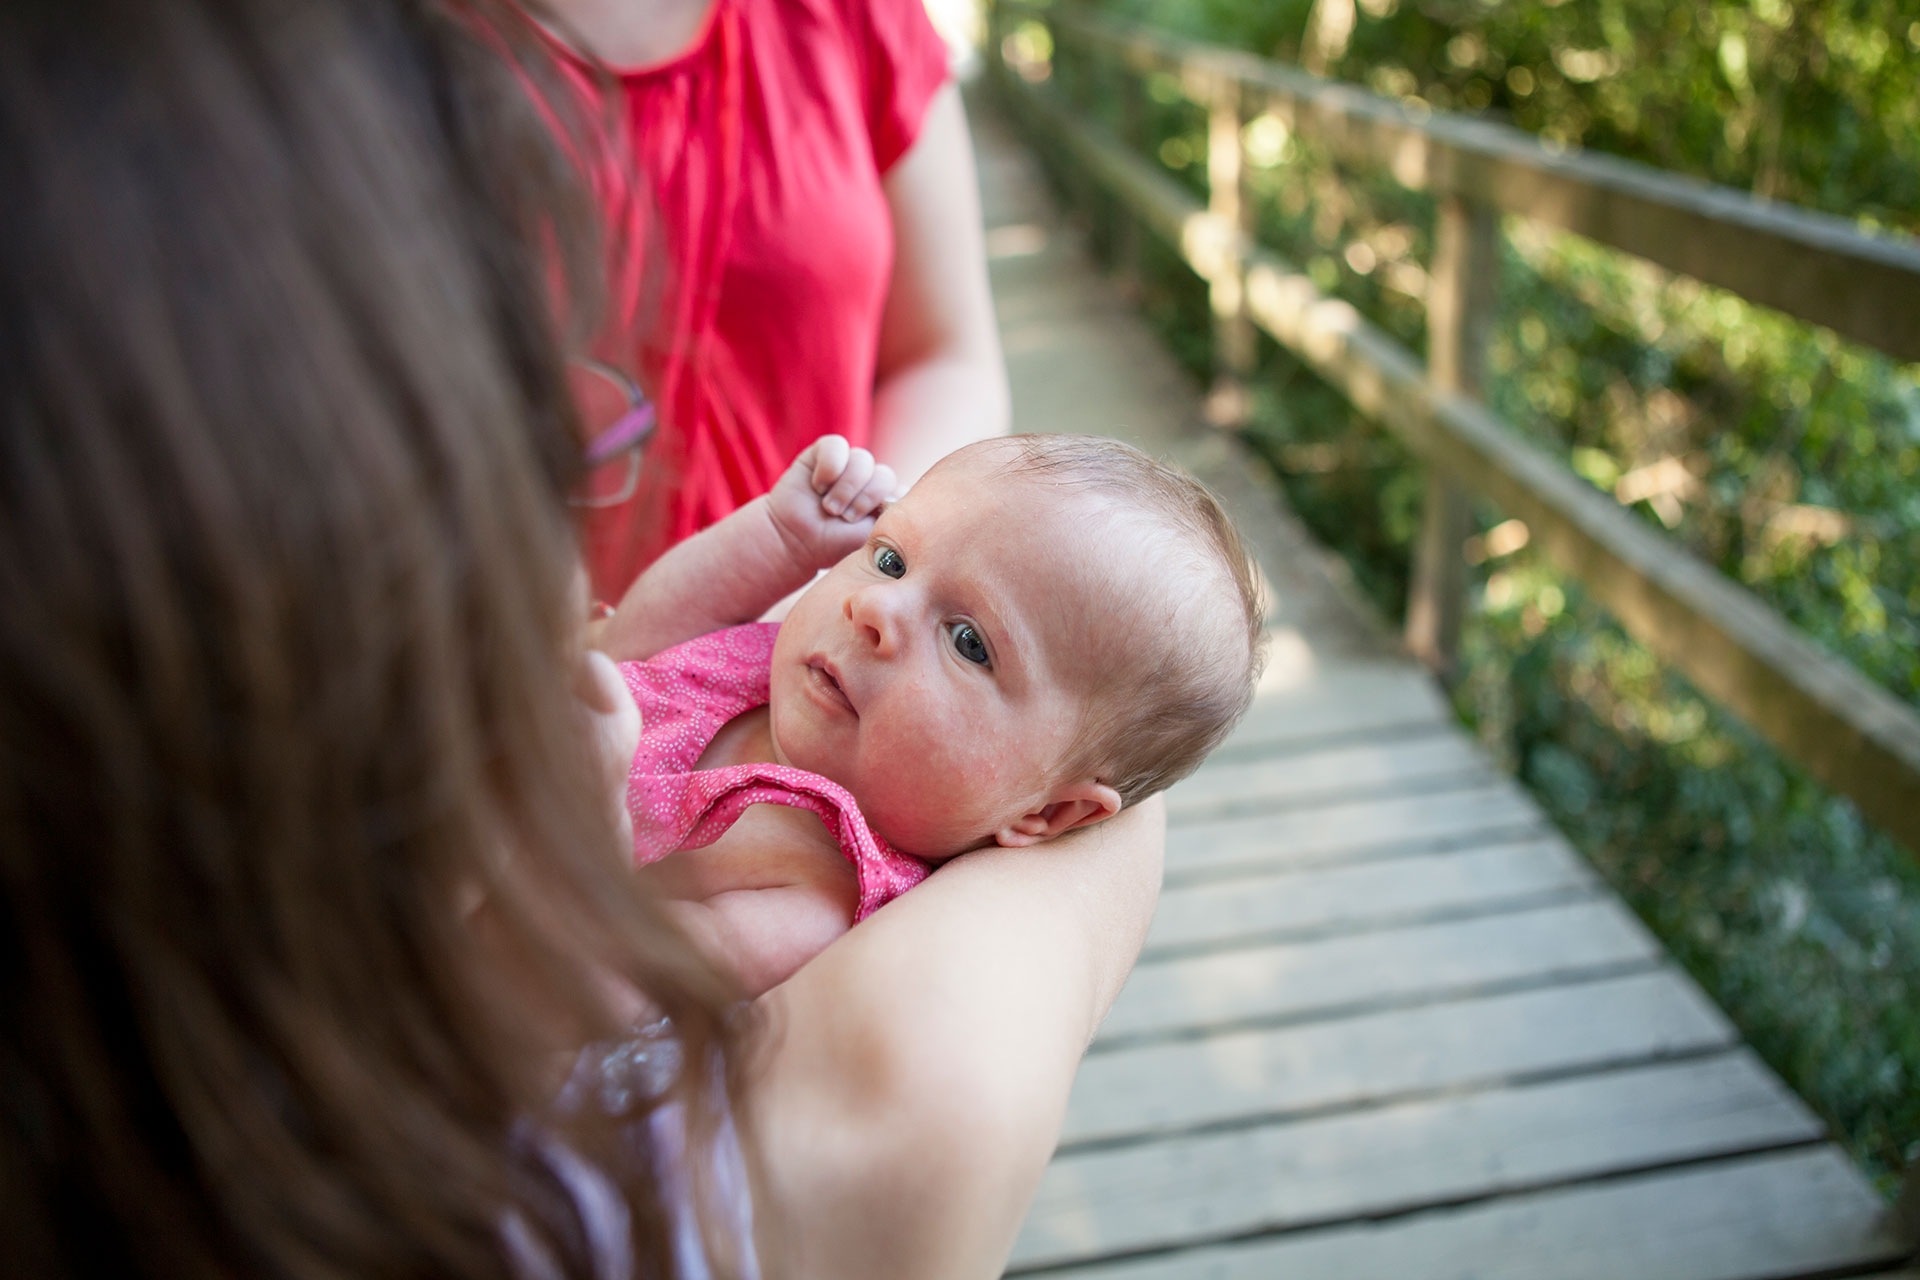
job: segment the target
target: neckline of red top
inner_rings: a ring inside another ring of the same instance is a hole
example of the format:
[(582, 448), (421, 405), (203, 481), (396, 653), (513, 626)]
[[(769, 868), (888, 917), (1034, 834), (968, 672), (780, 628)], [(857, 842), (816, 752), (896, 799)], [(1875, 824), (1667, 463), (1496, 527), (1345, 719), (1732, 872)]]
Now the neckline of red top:
[(623, 81), (649, 78), (674, 71), (701, 55), (711, 42), (718, 25), (719, 12), (731, 0), (711, 0), (697, 30), (687, 45), (678, 51), (654, 62), (625, 66), (595, 61), (577, 48), (564, 36), (537, 18), (532, 19), (539, 31), (565, 58), (586, 69), (603, 71)]

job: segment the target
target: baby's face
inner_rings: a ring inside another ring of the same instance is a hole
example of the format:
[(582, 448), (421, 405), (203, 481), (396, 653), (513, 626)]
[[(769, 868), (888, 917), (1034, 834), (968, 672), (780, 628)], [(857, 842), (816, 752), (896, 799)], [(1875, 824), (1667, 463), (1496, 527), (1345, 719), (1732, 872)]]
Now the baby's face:
[(989, 462), (962, 460), (942, 464), (881, 516), (867, 545), (838, 564), (796, 603), (777, 636), (771, 667), (771, 722), (775, 749), (782, 762), (829, 777), (852, 792), (872, 827), (903, 852), (942, 857), (993, 839), (1003, 825), (1047, 801), (1112, 657), (1112, 618), (1126, 607), (1107, 589), (1112, 577), (1089, 569), (1124, 554), (1130, 533), (1121, 522), (1088, 518), (1091, 499), (1050, 490), (1036, 479), (1004, 476)]

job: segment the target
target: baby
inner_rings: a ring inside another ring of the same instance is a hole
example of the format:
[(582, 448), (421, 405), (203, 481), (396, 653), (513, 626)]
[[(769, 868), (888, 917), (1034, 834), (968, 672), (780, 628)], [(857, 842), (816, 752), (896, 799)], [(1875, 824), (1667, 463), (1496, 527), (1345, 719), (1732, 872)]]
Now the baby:
[[(622, 615), (671, 619), (697, 598), (704, 623), (755, 617), (864, 532), (866, 537), (798, 598), (784, 622), (723, 629), (622, 668), (642, 712), (643, 740), (627, 785), (637, 860), (688, 925), (755, 995), (782, 980), (854, 922), (925, 877), (929, 866), (980, 845), (1029, 846), (1098, 822), (1192, 772), (1248, 705), (1259, 660), (1262, 609), (1241, 541), (1215, 500), (1199, 484), (1122, 443), (1091, 437), (1029, 436), (983, 441), (944, 458), (900, 501), (880, 503), (892, 477), (834, 437), (809, 449), (766, 498), (676, 548), (637, 583)], [(628, 636), (627, 652), (656, 649), (646, 637)]]

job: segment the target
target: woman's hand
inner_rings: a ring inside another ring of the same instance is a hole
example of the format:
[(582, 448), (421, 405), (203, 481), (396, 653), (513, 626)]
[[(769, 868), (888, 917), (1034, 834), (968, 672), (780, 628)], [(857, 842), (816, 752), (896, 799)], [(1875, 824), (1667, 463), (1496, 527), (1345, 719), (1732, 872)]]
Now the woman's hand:
[(616, 664), (606, 654), (594, 649), (585, 649), (575, 675), (575, 695), (587, 716), (603, 778), (613, 803), (616, 821), (630, 849), (632, 842), (632, 820), (626, 801), (627, 782), (642, 731), (641, 713)]

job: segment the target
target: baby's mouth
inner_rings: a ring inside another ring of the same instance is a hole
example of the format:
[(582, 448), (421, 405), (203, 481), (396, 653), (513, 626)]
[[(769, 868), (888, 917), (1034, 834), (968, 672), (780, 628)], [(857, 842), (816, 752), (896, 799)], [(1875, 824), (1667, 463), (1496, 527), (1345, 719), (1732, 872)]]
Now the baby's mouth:
[(831, 663), (822, 657), (815, 657), (809, 661), (809, 676), (818, 691), (825, 700), (841, 707), (857, 718), (858, 713)]

